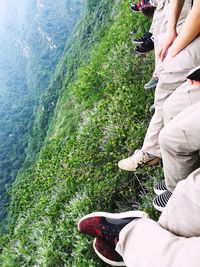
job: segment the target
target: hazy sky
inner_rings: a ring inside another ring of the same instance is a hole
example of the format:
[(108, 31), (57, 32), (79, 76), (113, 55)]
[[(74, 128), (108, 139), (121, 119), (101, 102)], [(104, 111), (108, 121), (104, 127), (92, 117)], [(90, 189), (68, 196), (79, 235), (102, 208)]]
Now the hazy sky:
[(6, 14), (6, 5), (7, 7), (6, 3), (10, 2), (5, 0), (0, 0), (0, 25), (2, 25), (2, 21), (3, 22), (5, 18), (4, 18)]
[(24, 5), (27, 0), (0, 0), (0, 31), (3, 32), (5, 31), (6, 27), (5, 27), (9, 22), (10, 21), (17, 21), (24, 17), (25, 5)]

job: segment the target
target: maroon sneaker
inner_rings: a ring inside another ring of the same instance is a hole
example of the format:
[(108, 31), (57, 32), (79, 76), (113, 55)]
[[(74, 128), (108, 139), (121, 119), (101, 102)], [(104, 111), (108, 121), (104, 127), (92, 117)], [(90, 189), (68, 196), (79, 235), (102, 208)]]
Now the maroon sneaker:
[(144, 16), (151, 17), (153, 16), (155, 10), (155, 6), (154, 8), (151, 4), (144, 4), (140, 9), (140, 10)]
[(137, 218), (148, 217), (148, 216), (145, 212), (141, 211), (127, 211), (129, 212), (117, 213), (97, 212), (89, 214), (85, 216), (81, 219), (80, 220), (78, 224), (78, 228), (80, 232), (96, 237), (100, 237), (110, 242), (111, 243), (115, 243), (116, 245), (119, 239), (119, 234), (122, 229), (123, 228), (129, 223), (135, 219)]
[(115, 245), (111, 245), (110, 243), (105, 240), (101, 238), (95, 238), (94, 242), (93, 243), (93, 247), (95, 251), (95, 252), (99, 257), (101, 259), (105, 262), (111, 265), (116, 266), (125, 266), (125, 264), (122, 257), (115, 251)]
[(136, 12), (140, 12), (141, 4), (140, 0), (139, 2), (135, 3), (131, 3), (130, 6), (131, 11)]

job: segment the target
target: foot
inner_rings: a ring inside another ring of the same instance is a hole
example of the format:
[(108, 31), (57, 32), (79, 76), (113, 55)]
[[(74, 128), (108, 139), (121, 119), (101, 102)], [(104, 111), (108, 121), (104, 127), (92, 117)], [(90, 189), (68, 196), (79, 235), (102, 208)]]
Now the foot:
[(155, 197), (153, 200), (153, 205), (155, 209), (161, 212), (162, 212), (166, 205), (172, 195), (173, 194), (169, 191), (166, 191), (160, 195)]
[(141, 13), (145, 16), (150, 17), (152, 17), (154, 13), (155, 9), (155, 7), (154, 7), (149, 3), (147, 4), (146, 4), (140, 8)]
[(117, 213), (97, 212), (89, 214), (85, 216), (81, 219), (80, 220), (78, 224), (78, 228), (80, 232), (87, 234), (91, 236), (102, 238), (107, 241), (113, 243), (117, 243), (119, 239), (119, 234), (123, 227), (124, 227), (129, 223), (135, 219), (137, 218), (148, 217), (148, 216), (145, 212), (141, 211), (126, 211), (128, 212)]
[(152, 113), (156, 112), (155, 111), (155, 107), (154, 104), (150, 106), (149, 111)]
[(151, 38), (147, 40), (143, 43), (135, 47), (135, 52), (139, 54), (145, 54), (150, 51), (154, 49), (154, 43), (152, 39)]
[(154, 89), (156, 88), (158, 82), (158, 78), (156, 78), (152, 77), (149, 81), (150, 82), (147, 82), (144, 86), (144, 88), (145, 90)]
[(144, 33), (144, 35), (142, 37), (138, 38), (136, 38), (132, 39), (132, 42), (138, 44), (144, 43), (146, 41), (152, 36), (152, 33), (148, 32)]
[(131, 3), (130, 7), (131, 11), (136, 12), (140, 12), (141, 4), (141, 2), (139, 1), (136, 3)]
[(154, 185), (153, 189), (156, 195), (158, 196), (162, 194), (167, 191), (167, 187), (165, 183), (165, 180), (164, 180), (160, 182), (159, 182)]
[(160, 159), (160, 158), (143, 151), (139, 149), (137, 149), (132, 156), (129, 157), (120, 161), (119, 162), (118, 164), (119, 168), (128, 171), (135, 171), (140, 167), (146, 164), (151, 165), (156, 164)]
[(95, 238), (94, 242), (93, 243), (93, 247), (95, 251), (95, 252), (99, 257), (101, 259), (108, 264), (115, 266), (125, 266), (125, 264), (122, 257), (115, 251), (115, 245), (111, 245), (110, 243), (105, 240), (101, 238)]
[(149, 2), (150, 1), (148, 1), (142, 0), (144, 1), (139, 1), (136, 3), (131, 3), (130, 7), (131, 9), (131, 11), (136, 12), (141, 12), (144, 16), (148, 16), (149, 17), (153, 16), (153, 14), (155, 9), (156, 8), (152, 6)]

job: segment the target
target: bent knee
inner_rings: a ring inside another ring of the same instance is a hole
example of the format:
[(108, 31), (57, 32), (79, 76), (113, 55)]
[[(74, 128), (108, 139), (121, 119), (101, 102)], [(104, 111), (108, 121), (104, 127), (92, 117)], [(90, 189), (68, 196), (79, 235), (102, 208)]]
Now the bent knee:
[(175, 123), (169, 123), (160, 131), (159, 136), (159, 141), (160, 147), (167, 148), (171, 148), (172, 150), (177, 152), (182, 151), (183, 146), (183, 142), (181, 141), (183, 138), (182, 134), (183, 135), (184, 135), (182, 131), (177, 127), (173, 124)]

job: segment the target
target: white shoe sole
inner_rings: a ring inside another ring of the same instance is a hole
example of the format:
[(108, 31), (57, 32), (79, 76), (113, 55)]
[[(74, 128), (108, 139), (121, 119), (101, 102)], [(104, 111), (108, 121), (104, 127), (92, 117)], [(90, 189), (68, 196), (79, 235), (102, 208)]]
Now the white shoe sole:
[(102, 260), (110, 265), (115, 266), (126, 266), (124, 262), (117, 262), (110, 260), (105, 257), (100, 253), (99, 252), (95, 247), (96, 237), (93, 243), (93, 247), (95, 252), (101, 260)]
[(126, 211), (128, 212), (116, 213), (100, 212), (96, 212), (86, 215), (79, 220), (78, 225), (78, 230), (80, 230), (79, 226), (80, 224), (83, 220), (97, 216), (101, 217), (105, 217), (109, 219), (115, 219), (130, 218), (134, 217), (135, 218), (147, 218), (149, 217), (147, 213), (143, 211)]
[(153, 188), (155, 194), (158, 196), (162, 194), (168, 190), (160, 190)]
[(156, 84), (149, 86), (145, 86), (144, 84), (144, 89), (146, 90), (155, 89), (157, 86), (157, 82)]

